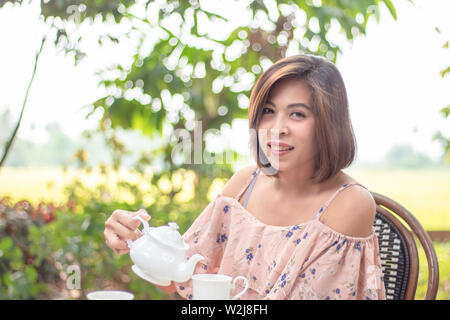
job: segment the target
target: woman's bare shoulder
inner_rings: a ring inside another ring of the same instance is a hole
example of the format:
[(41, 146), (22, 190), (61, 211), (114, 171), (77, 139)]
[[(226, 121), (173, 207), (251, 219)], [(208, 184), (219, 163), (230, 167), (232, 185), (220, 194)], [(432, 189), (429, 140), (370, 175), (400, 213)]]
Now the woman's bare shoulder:
[(359, 237), (364, 237), (371, 233), (372, 227), (376, 212), (376, 204), (369, 190), (357, 184), (365, 185), (343, 172), (337, 180), (337, 184), (333, 189), (337, 189), (345, 184), (351, 185), (338, 193), (332, 201), (324, 213), (321, 221), (332, 229), (348, 236)]
[(256, 165), (251, 165), (240, 169), (236, 171), (232, 177), (228, 180), (224, 187), (221, 194), (227, 197), (232, 197), (234, 198), (238, 194), (241, 189), (251, 176), (257, 167)]
[(370, 192), (370, 191), (360, 186), (356, 185), (347, 188), (341, 192), (330, 204), (326, 211), (325, 217), (322, 222), (331, 228), (345, 235), (356, 237), (364, 237), (371, 233), (376, 213), (376, 204)]

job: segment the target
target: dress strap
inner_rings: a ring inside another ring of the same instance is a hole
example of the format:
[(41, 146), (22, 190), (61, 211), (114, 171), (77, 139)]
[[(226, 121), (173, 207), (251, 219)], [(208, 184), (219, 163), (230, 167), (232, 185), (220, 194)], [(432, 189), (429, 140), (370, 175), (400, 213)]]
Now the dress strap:
[(249, 188), (247, 189), (246, 196), (244, 202), (243, 207), (246, 208), (248, 200), (253, 188), (259, 173), (259, 170), (251, 181)]
[(329, 204), (334, 200), (339, 193), (348, 187), (356, 185), (358, 185), (366, 189), (367, 191), (367, 188), (361, 184), (357, 183), (352, 183), (348, 184), (345, 184), (340, 187), (326, 202), (323, 207), (320, 208), (318, 212), (314, 215), (313, 219), (318, 219), (322, 216), (324, 211), (328, 208)]
[[(253, 188), (254, 183), (256, 180), (256, 178), (260, 171), (260, 168), (256, 168), (253, 172), (251, 176), (249, 177), (244, 185), (241, 189), (239, 193), (234, 197), (237, 201), (239, 201), (244, 192), (248, 189), (247, 188), (251, 185), (251, 188)], [(249, 200), (248, 199), (249, 193), (248, 193), (245, 201)], [(246, 205), (246, 202), (245, 203)]]

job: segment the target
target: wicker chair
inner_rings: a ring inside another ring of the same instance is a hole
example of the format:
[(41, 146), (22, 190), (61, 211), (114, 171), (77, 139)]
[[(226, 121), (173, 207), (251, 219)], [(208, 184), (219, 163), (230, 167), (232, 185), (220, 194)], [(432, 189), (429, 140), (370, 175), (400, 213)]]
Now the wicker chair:
[(379, 242), (379, 246), (386, 291), (386, 298), (389, 300), (414, 300), (417, 285), (419, 270), (419, 262), (416, 244), (414, 236), (418, 238), (425, 252), (428, 264), (428, 282), (425, 300), (434, 300), (437, 294), (439, 279), (439, 270), (437, 257), (431, 239), (415, 217), (406, 209), (396, 202), (383, 195), (371, 192), (377, 205), (377, 211), (374, 225)]

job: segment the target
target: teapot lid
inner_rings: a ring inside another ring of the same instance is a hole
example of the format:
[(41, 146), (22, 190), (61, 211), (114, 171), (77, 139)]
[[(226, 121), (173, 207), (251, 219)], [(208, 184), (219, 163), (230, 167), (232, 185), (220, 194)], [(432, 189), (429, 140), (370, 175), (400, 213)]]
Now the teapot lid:
[(169, 222), (167, 226), (161, 226), (156, 228), (152, 228), (150, 234), (156, 238), (159, 241), (174, 248), (182, 250), (187, 250), (188, 246), (183, 240), (179, 232), (178, 233), (179, 226), (174, 222)]

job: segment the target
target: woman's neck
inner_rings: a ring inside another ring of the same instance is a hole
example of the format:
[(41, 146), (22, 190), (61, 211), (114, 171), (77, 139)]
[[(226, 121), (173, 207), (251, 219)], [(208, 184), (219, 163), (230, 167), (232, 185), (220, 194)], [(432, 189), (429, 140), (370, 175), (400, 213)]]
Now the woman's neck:
[(320, 183), (314, 182), (311, 178), (313, 170), (309, 170), (291, 169), (293, 170), (279, 171), (277, 177), (271, 177), (266, 175), (268, 179), (270, 188), (274, 191), (273, 196), (274, 196), (281, 200), (283, 199), (302, 198), (314, 196), (319, 194), (333, 186), (341, 174), (339, 173), (334, 177), (326, 181)]

